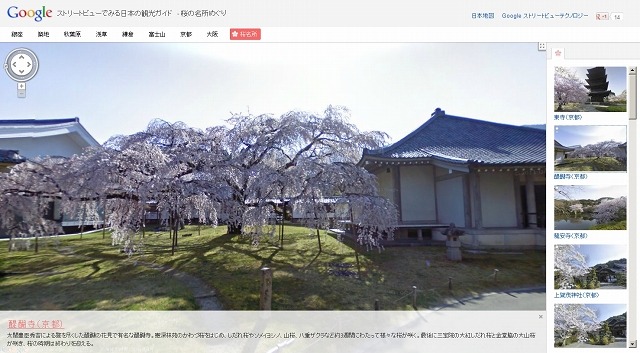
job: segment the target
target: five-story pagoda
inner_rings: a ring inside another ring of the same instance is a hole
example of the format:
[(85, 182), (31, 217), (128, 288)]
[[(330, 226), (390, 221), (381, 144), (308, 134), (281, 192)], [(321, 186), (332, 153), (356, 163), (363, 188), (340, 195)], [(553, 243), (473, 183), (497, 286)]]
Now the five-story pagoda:
[(614, 94), (608, 89), (607, 73), (606, 72), (605, 67), (595, 67), (587, 70), (587, 80), (586, 78), (587, 85), (583, 86), (589, 90), (588, 94), (591, 102), (604, 102), (604, 98)]

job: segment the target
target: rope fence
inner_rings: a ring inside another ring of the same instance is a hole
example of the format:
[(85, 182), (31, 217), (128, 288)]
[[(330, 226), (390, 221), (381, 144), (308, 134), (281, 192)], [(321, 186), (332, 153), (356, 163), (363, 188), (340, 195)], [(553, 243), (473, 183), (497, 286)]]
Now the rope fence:
[[(402, 301), (412, 305), (416, 310), (417, 308), (418, 296), (420, 292), (425, 294), (431, 292), (435, 293), (438, 288), (446, 288), (450, 291), (453, 291), (456, 284), (453, 276), (449, 276), (446, 281), (439, 284), (428, 289), (419, 289), (414, 284), (409, 290), (401, 291), (398, 297), (392, 300), (387, 300), (383, 301), (379, 299), (374, 299), (374, 310), (384, 310), (383, 306), (394, 307)], [(499, 269), (494, 269), (491, 274), (485, 277), (480, 277), (480, 280), (491, 280), (495, 283), (498, 283), (498, 279)], [(386, 304), (388, 305), (381, 305)]]
[[(450, 291), (454, 291), (455, 277), (449, 276), (445, 282), (432, 288), (418, 289), (417, 285), (412, 285), (408, 290), (404, 290), (396, 293), (397, 298), (382, 300), (378, 298), (375, 299), (373, 304), (374, 310), (383, 310), (385, 306), (394, 308), (402, 302), (412, 305), (413, 309), (418, 309), (418, 297), (419, 293), (427, 293), (431, 292), (437, 294), (436, 289), (446, 287)], [(271, 310), (272, 290), (272, 284), (273, 278), (272, 269), (265, 267), (261, 269), (260, 306), (260, 310)], [(481, 277), (481, 279), (493, 279), (493, 283), (497, 283), (498, 277), (499, 269), (494, 269), (492, 273), (485, 277)], [(339, 268), (340, 266), (335, 266)]]

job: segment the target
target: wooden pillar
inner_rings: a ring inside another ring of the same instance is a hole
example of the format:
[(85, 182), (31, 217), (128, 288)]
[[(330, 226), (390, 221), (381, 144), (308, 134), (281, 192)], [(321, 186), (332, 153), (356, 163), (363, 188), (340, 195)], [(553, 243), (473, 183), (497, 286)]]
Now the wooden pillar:
[(261, 269), (261, 278), (260, 299), (259, 310), (271, 310), (272, 292), (272, 270), (266, 266)]
[(529, 174), (525, 174), (526, 186), (525, 184), (526, 191), (527, 213), (529, 228), (538, 228), (537, 221), (537, 212), (535, 198), (535, 189), (533, 181), (533, 175)]
[(524, 228), (523, 210), (522, 205), (522, 201), (520, 187), (520, 179), (519, 175), (515, 174), (514, 178), (515, 200), (517, 224), (518, 228)]
[(393, 202), (396, 204), (399, 216), (399, 221), (402, 222), (402, 215), (401, 192), (400, 169), (399, 165), (391, 167), (392, 172), (393, 186)]
[(463, 177), (463, 194), (464, 212), (465, 228), (472, 228), (472, 213), (471, 200), (470, 187), (469, 182), (470, 184), (470, 178), (469, 173)]
[(482, 214), (481, 198), (480, 185), (480, 177), (478, 171), (474, 171), (470, 173), (470, 183), (471, 195), (473, 195), (473, 202), (474, 210), (473, 208), (475, 227), (473, 228), (479, 229), (483, 229)]

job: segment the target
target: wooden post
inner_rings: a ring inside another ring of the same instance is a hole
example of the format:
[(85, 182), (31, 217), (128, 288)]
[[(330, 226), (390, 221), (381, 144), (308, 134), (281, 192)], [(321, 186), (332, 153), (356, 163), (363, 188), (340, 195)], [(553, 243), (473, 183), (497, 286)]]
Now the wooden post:
[(358, 245), (357, 242), (354, 246), (354, 250), (356, 259), (356, 263), (358, 276), (359, 279), (362, 278), (361, 273), (360, 263), (359, 259), (358, 250)]
[(416, 286), (412, 286), (413, 292), (412, 304), (414, 308), (417, 308), (417, 288)]
[(281, 199), (283, 206), (283, 211), (281, 224), (280, 231), (280, 249), (284, 249), (284, 232), (285, 228), (284, 224), (286, 216), (286, 203), (284, 197), (284, 186), (281, 192)]
[(498, 269), (494, 269), (494, 282), (497, 282), (497, 278), (499, 270)]
[(374, 309), (375, 311), (379, 311), (380, 310), (379, 301), (378, 299), (375, 299), (374, 305)]
[(272, 290), (272, 270), (266, 266), (261, 269), (261, 282), (260, 295), (260, 299), (259, 310), (271, 310)]
[(105, 200), (103, 208), (103, 223), (102, 238), (105, 239), (106, 227), (106, 209), (107, 205), (106, 204), (106, 200)]
[(483, 229), (482, 212), (482, 207), (480, 185), (480, 177), (477, 170), (470, 173), (470, 190), (473, 197), (474, 227), (476, 229)]
[[(314, 205), (314, 215), (317, 240), (318, 242), (319, 252), (322, 252), (322, 248), (319, 229), (318, 222), (319, 224), (317, 213), (316, 206)], [(314, 204), (315, 203), (315, 197), (313, 200)]]
[(175, 251), (177, 246), (178, 228), (178, 222), (176, 214), (174, 213), (171, 218), (173, 223), (172, 223), (170, 227), (171, 241), (172, 245), (171, 246), (172, 250), (171, 253), (172, 257), (175, 253)]
[(322, 252), (322, 248), (320, 234), (319, 229), (317, 223), (316, 225), (316, 231), (318, 246), (319, 248), (319, 252)]
[(527, 212), (528, 228), (538, 228), (537, 219), (537, 212), (535, 198), (535, 186), (533, 180), (533, 176), (529, 174), (525, 174), (525, 178), (526, 181), (525, 184)]
[(448, 289), (451, 290), (452, 290), (452, 277), (448, 277)]
[(84, 202), (83, 203), (83, 214), (81, 224), (80, 235), (80, 239), (84, 238), (83, 237), (84, 228), (84, 224), (86, 215), (86, 201)]

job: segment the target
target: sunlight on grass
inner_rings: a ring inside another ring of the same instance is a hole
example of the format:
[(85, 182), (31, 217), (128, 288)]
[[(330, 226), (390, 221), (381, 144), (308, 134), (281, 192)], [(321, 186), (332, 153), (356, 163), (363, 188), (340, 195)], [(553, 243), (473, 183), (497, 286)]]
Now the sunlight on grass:
[[(100, 258), (89, 258), (79, 255), (63, 255), (51, 248), (43, 250), (36, 254), (32, 252), (7, 252), (5, 248), (0, 253), (4, 260), (0, 266), (0, 271), (7, 274), (0, 278), (0, 310), (181, 310), (190, 310), (197, 309), (192, 294), (178, 282), (154, 270), (140, 266), (135, 266), (124, 256), (116, 260)], [(62, 240), (60, 247), (66, 247), (72, 243), (92, 248), (93, 243), (105, 241), (96, 237), (89, 239), (86, 235), (80, 244), (74, 239)]]
[[(372, 310), (377, 298), (382, 310), (404, 310), (411, 307), (412, 285), (417, 287), (417, 305), (423, 308), (431, 307), (452, 296), (459, 297), (496, 290), (545, 285), (544, 252), (528, 252), (520, 255), (464, 254), (462, 263), (447, 261), (445, 247), (389, 247), (381, 253), (358, 248), (360, 267), (358, 269), (354, 248), (322, 233), (322, 252), (318, 251), (317, 237), (309, 235), (309, 230), (303, 227), (286, 226), (283, 250), (279, 248), (274, 240), (266, 239), (257, 246), (252, 246), (250, 238), (225, 234), (226, 227), (201, 227), (199, 237), (196, 226), (188, 226), (179, 234), (192, 233), (188, 238), (179, 236), (177, 253), (171, 257), (169, 233), (146, 232), (141, 251), (130, 258), (112, 245), (108, 235), (104, 240), (101, 233), (58, 239), (59, 244), (47, 247), (38, 254), (31, 252), (7, 252), (6, 248), (0, 250), (3, 260), (0, 271), (25, 273), (2, 277), (0, 308), (25, 309), (52, 308), (94, 310), (190, 310), (196, 307), (193, 297), (181, 283), (143, 264), (165, 265), (200, 278), (216, 289), (225, 309), (238, 310), (257, 310), (259, 303), (260, 268), (267, 265), (273, 269), (273, 310)], [(498, 282), (492, 276), (495, 268), (500, 269)], [(448, 288), (449, 277), (452, 277), (453, 289)], [(425, 266), (428, 259), (431, 267)]]

